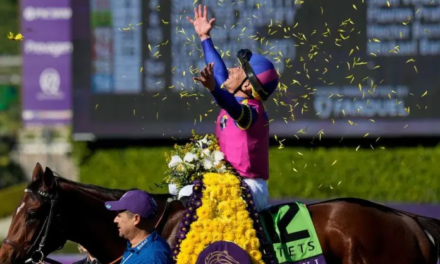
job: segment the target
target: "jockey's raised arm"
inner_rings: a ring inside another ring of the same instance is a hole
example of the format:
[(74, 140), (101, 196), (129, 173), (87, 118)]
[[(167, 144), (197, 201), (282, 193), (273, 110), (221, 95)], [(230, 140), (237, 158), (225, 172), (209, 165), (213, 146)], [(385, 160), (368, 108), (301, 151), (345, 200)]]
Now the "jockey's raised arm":
[[(209, 87), (205, 86), (211, 93), (216, 103), (230, 115), (234, 120), (238, 121), (244, 110), (248, 116), (249, 113), (240, 104), (232, 94), (225, 90), (221, 89), (221, 86), (228, 80), (229, 74), (228, 70), (220, 55), (214, 46), (210, 33), (215, 17), (208, 21), (208, 14), (206, 5), (203, 12), (200, 4), (198, 8), (194, 8), (195, 20), (187, 17), (187, 20), (194, 25), (195, 30), (201, 41), (206, 65), (213, 64), (213, 69), (212, 73), (214, 77), (215, 83), (214, 87)], [(240, 122), (242, 122), (242, 127), (246, 127), (250, 124), (246, 124), (252, 119), (247, 116), (245, 118), (241, 118)], [(256, 116), (256, 112), (252, 115)]]
[(248, 106), (242, 105), (238, 102), (236, 97), (231, 93), (224, 89), (219, 88), (228, 78), (228, 71), (222, 59), (217, 50), (216, 50), (210, 37), (204, 37), (202, 41), (202, 45), (205, 57), (205, 61), (207, 65), (213, 63), (213, 75), (216, 83), (214, 89), (210, 91), (215, 100), (219, 106), (227, 112), (236, 122), (240, 123), (240, 126), (245, 128), (250, 126), (257, 118), (257, 114), (254, 108), (249, 108)]

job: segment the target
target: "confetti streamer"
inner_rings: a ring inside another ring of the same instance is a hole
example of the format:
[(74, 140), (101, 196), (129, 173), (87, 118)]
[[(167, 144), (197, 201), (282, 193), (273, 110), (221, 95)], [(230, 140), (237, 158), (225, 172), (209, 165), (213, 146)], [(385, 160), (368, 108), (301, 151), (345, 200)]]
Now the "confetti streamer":
[(24, 37), (21, 33), (17, 33), (15, 36), (12, 32), (9, 32), (8, 37), (7, 35), (8, 39), (15, 41), (21, 41), (25, 38)]

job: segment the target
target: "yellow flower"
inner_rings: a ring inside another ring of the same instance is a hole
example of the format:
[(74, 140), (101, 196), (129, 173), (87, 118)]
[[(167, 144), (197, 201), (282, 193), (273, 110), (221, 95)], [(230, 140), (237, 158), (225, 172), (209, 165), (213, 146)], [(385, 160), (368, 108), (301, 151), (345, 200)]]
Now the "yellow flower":
[(198, 255), (194, 254), (192, 254), (191, 257), (191, 263), (196, 263), (198, 258)]
[(235, 215), (236, 217), (236, 212), (230, 209), (225, 209), (227, 210), (224, 210), (222, 214), (225, 218), (230, 219), (232, 219)]
[(185, 264), (189, 263), (190, 259), (189, 255), (185, 254), (179, 254), (177, 258), (177, 264)]
[(260, 251), (258, 250), (252, 250), (250, 253), (250, 255), (253, 260), (257, 260), (257, 261), (262, 259), (262, 255)]
[(250, 239), (250, 247), (253, 249), (258, 249), (260, 245), (259, 240), (257, 238), (254, 238)]
[(223, 234), (219, 232), (216, 232), (216, 231), (212, 233), (212, 240), (215, 241), (219, 241), (223, 240)]
[(253, 229), (247, 229), (244, 233), (246, 237), (246, 239), (251, 239), (257, 236), (256, 231)]
[(192, 230), (194, 231), (190, 231), (187, 235), (185, 240), (183, 241), (191, 241), (191, 243), (198, 243), (200, 242), (200, 238), (198, 234), (199, 232), (200, 231)]
[(197, 209), (197, 215), (199, 218), (206, 219), (210, 219), (212, 216), (212, 210), (209, 208), (203, 206)]
[(180, 248), (183, 251), (189, 252), (193, 251), (194, 247), (194, 244), (190, 242), (192, 241), (190, 239), (186, 239), (181, 243)]
[(212, 239), (212, 234), (209, 232), (202, 232), (202, 234), (200, 234), (202, 244), (205, 244), (206, 245), (211, 243)]
[(235, 238), (234, 234), (232, 232), (229, 232), (225, 233), (223, 237), (225, 241), (227, 241), (234, 242), (234, 238)]
[(198, 255), (203, 251), (206, 246), (206, 244), (205, 244), (199, 243), (201, 244), (196, 245), (193, 252), (194, 252), (194, 254)]
[(223, 211), (227, 210), (229, 207), (230, 206), (228, 201), (222, 201), (218, 203), (218, 210)]
[(238, 188), (234, 188), (230, 190), (230, 194), (232, 197), (236, 197), (241, 195), (241, 190)]
[(249, 217), (249, 213), (246, 211), (241, 210), (237, 212), (237, 219), (239, 222), (244, 221)]

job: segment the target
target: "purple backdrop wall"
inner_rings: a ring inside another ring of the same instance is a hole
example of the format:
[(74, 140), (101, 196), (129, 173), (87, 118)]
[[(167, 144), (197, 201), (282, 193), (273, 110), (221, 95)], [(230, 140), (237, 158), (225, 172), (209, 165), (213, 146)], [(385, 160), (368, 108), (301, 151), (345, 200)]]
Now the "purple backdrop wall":
[(22, 43), (23, 64), (22, 73), (22, 117), (25, 124), (39, 124), (70, 123), (72, 113), (71, 108), (71, 56), (73, 49), (71, 38), (71, 24), (72, 10), (70, 6), (70, 0), (21, 0), (21, 31), (25, 37)]

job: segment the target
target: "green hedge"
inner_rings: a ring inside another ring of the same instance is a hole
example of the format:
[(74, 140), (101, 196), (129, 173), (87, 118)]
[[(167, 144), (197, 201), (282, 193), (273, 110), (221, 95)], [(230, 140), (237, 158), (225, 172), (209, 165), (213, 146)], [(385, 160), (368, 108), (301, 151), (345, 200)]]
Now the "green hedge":
[[(286, 198), (290, 197), (307, 198), (330, 198), (344, 196), (352, 196), (383, 201), (430, 202), (440, 202), (440, 182), (438, 168), (440, 153), (440, 148), (406, 148), (366, 150), (350, 148), (320, 149), (286, 148), (282, 149), (272, 148), (270, 152), (270, 174), (269, 189), (271, 198)], [(155, 183), (160, 183), (166, 166), (163, 153), (171, 148), (129, 148), (122, 150), (98, 150), (81, 165), (80, 175), (81, 181), (113, 188), (140, 188), (150, 191), (163, 192), (168, 190), (155, 187)]]
[[(381, 201), (422, 202), (436, 203), (440, 202), (440, 180), (438, 170), (440, 154), (440, 148), (409, 148), (365, 150), (357, 150), (350, 148), (324, 149), (272, 148), (270, 152), (270, 171), (271, 177), (269, 182), (270, 196), (274, 198), (283, 198), (296, 197), (304, 199), (317, 198), (321, 199), (345, 196), (352, 196)], [(81, 181), (111, 188), (139, 188), (158, 193), (166, 192), (167, 188), (159, 188), (155, 185), (161, 182), (166, 165), (162, 154), (171, 148), (129, 148), (122, 150), (99, 150), (84, 161), (80, 168)], [(0, 218), (11, 214), (18, 204), (22, 196), (25, 185), (21, 184), (0, 191)], [(82, 155), (86, 154), (83, 149)]]
[(27, 185), (27, 183), (23, 183), (23, 184), (16, 185), (8, 188), (2, 189), (0, 191), (0, 219), (7, 216), (11, 215), (14, 210), (18, 207), (21, 200), (24, 194), (24, 191)]

